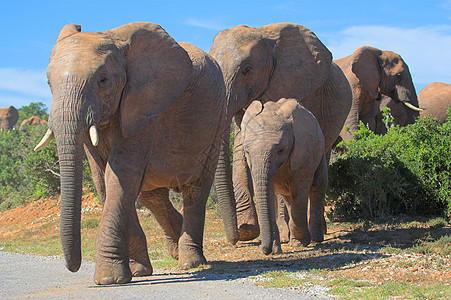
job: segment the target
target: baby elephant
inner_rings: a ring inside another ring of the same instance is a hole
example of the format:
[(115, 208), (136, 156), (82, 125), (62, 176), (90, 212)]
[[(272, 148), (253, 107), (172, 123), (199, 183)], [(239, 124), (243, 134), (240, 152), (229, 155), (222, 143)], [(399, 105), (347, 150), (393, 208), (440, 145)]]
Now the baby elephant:
[(261, 250), (265, 255), (281, 253), (279, 233), (276, 222), (276, 207), (275, 194), (285, 197), (289, 216), (290, 242), (292, 246), (308, 245), (311, 241), (322, 242), (324, 238), (324, 231), (325, 226), (324, 213), (325, 194), (328, 182), (327, 167), (324, 149), (324, 139), (322, 131), (315, 116), (300, 104), (297, 100), (281, 98), (278, 102), (268, 102), (263, 104), (255, 100), (248, 108), (243, 118), (243, 144), (247, 163), (249, 167), (253, 182), (254, 194), (257, 203), (261, 232), (262, 246)]

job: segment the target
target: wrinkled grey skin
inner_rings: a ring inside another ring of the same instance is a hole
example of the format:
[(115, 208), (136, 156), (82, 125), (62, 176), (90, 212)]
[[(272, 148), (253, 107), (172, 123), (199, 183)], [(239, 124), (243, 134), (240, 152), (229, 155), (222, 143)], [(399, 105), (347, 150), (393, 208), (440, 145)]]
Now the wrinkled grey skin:
[[(220, 68), (212, 58), (198, 48), (186, 43), (176, 43), (159, 25), (148, 23), (131, 23), (103, 32), (82, 32), (79, 25), (67, 25), (61, 31), (51, 56), (47, 74), (53, 97), (48, 125), (50, 138), (54, 135), (57, 145), (61, 174), (61, 239), (68, 270), (78, 271), (81, 263), (80, 218), (83, 148), (87, 155), (97, 192), (104, 203), (103, 213), (96, 244), (96, 270), (94, 279), (97, 284), (127, 283), (134, 276), (143, 276), (152, 274), (152, 267), (148, 256), (146, 238), (138, 220), (135, 204), (137, 198), (149, 207), (165, 232), (171, 256), (178, 259), (180, 268), (190, 268), (206, 262), (202, 247), (205, 216), (205, 204), (212, 184), (225, 122), (225, 86)], [(183, 216), (172, 206), (168, 196), (168, 189), (174, 189), (183, 193), (184, 202)]]
[(226, 132), (216, 172), (216, 186), (219, 204), (225, 227), (227, 239), (233, 244), (240, 240), (248, 240), (256, 238), (259, 234), (259, 226), (255, 206), (251, 197), (252, 187), (250, 176), (243, 150), (241, 122), (245, 108), (254, 100), (259, 100), (264, 103), (282, 98), (296, 98), (317, 118), (324, 135), (326, 158), (330, 155), (330, 151), (343, 126), (351, 106), (352, 94), (348, 81), (339, 67), (333, 63), (331, 53), (309, 29), (301, 25), (289, 23), (279, 23), (255, 28), (242, 25), (221, 31), (215, 38), (209, 52), (219, 62), (226, 84), (228, 125), (234, 117), (235, 139), (233, 157), (233, 185), (229, 157), (229, 138)]
[[(334, 61), (343, 71), (352, 89), (352, 106), (341, 133), (340, 138), (347, 141), (353, 138), (352, 134), (357, 130), (359, 121), (361, 121), (370, 128), (374, 132), (376, 127), (374, 115), (375, 102), (381, 100), (381, 94), (385, 95), (398, 102), (406, 104), (418, 108), (418, 100), (409, 69), (407, 65), (399, 54), (389, 51), (384, 51), (368, 46), (364, 46), (359, 48), (352, 54), (348, 56)], [(408, 124), (412, 124), (419, 115), (419, 112), (406, 107), (405, 108)], [(344, 129), (349, 126), (349, 130)]]
[(14, 106), (10, 106), (7, 108), (0, 108), (0, 131), (13, 129), (17, 122), (19, 118), (19, 116), (18, 112)]
[[(244, 115), (242, 125), (243, 146), (247, 163), (252, 178), (254, 195), (257, 204), (262, 238), (262, 252), (267, 255), (271, 253), (275, 254), (281, 252), (279, 233), (275, 217), (276, 207), (275, 194), (280, 195), (284, 198), (289, 217), (290, 242), (292, 246), (307, 245), (312, 241), (322, 242), (324, 238), (323, 234), (324, 222), (324, 203), (328, 180), (327, 175), (327, 164), (324, 149), (324, 139), (322, 131), (315, 117), (295, 99), (281, 99), (277, 102), (268, 102), (263, 105), (260, 101), (255, 101), (249, 106)], [(310, 203), (309, 216), (307, 214)]]

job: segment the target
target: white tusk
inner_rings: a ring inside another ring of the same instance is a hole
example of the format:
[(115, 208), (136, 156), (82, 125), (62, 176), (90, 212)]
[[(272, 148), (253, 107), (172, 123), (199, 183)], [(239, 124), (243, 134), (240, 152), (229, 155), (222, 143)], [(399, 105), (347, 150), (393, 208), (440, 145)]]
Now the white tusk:
[(89, 132), (92, 144), (94, 145), (92, 146), (97, 146), (99, 141), (98, 133), (97, 129), (95, 125), (92, 125), (89, 130)]
[(50, 142), (54, 136), (53, 132), (50, 130), (52, 129), (48, 129), (46, 133), (42, 139), (39, 143), (34, 149), (35, 152), (39, 151), (46, 147)]
[(415, 111), (419, 111), (418, 112), (425, 110), (424, 109), (416, 107), (409, 103), (404, 101), (402, 101), (404, 105), (411, 109)]

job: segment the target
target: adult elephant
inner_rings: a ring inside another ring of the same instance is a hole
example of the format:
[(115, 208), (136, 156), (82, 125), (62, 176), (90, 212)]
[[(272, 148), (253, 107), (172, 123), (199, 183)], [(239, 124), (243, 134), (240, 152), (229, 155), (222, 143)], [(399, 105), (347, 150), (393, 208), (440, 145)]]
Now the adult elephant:
[(422, 116), (430, 116), (438, 119), (439, 124), (443, 124), (447, 118), (447, 108), (451, 107), (451, 85), (445, 83), (439, 82), (435, 82), (428, 85), (422, 89), (418, 95), (418, 100), (421, 107), (426, 109), (419, 114)]
[(19, 128), (19, 132), (20, 131), (24, 130), (25, 126), (30, 125), (35, 125), (46, 124), (47, 122), (48, 121), (44, 120), (37, 116), (32, 116), (31, 118), (25, 119), (22, 122)]
[(14, 106), (10, 106), (6, 108), (0, 108), (0, 131), (13, 129), (17, 122), (19, 118), (19, 115), (17, 110)]
[(219, 203), (225, 226), (227, 239), (233, 244), (240, 240), (249, 240), (259, 236), (259, 226), (255, 206), (251, 197), (252, 191), (249, 172), (244, 155), (242, 142), (241, 125), (244, 110), (253, 100), (268, 101), (276, 101), (281, 98), (294, 98), (300, 100), (304, 106), (316, 116), (324, 134), (325, 142), (325, 151), (329, 156), (331, 147), (338, 136), (351, 107), (351, 90), (345, 76), (339, 67), (332, 62), (332, 55), (313, 32), (304, 26), (290, 23), (279, 23), (255, 28), (242, 25), (222, 31), (218, 33), (209, 52), (218, 62), (221, 67), (226, 85), (228, 125), (234, 116), (235, 138), (233, 160), (233, 187), (230, 167), (229, 142), (228, 133), (225, 136), (216, 173), (216, 186)]
[[(134, 203), (138, 197), (153, 213), (165, 231), (172, 255), (178, 259), (180, 268), (194, 267), (206, 262), (202, 246), (206, 201), (212, 184), (225, 122), (225, 86), (219, 66), (209, 55), (189, 44), (177, 43), (158, 25), (149, 23), (131, 23), (105, 32), (82, 32), (79, 25), (67, 25), (62, 29), (52, 52), (47, 74), (53, 97), (47, 133), (35, 150), (42, 149), (54, 135), (56, 140), (61, 172), (61, 240), (68, 270), (78, 271), (81, 262), (80, 239), (80, 211), (82, 187), (82, 168), (83, 146), (87, 155), (97, 191), (104, 202), (104, 208), (96, 245), (96, 262), (95, 281), (98, 285), (130, 282), (132, 276), (150, 275), (152, 270), (147, 251), (146, 238), (139, 223)], [(172, 207), (168, 194), (168, 189), (175, 189), (183, 193), (183, 217)]]
[(384, 51), (368, 46), (363, 46), (354, 51), (354, 53), (346, 57), (333, 61), (342, 69), (352, 88), (352, 106), (345, 123), (345, 127), (349, 126), (349, 131), (343, 130), (340, 135), (343, 140), (347, 141), (352, 138), (352, 134), (358, 129), (359, 120), (368, 125), (371, 130), (375, 131), (375, 121), (373, 112), (375, 105), (375, 101), (381, 100), (381, 94), (388, 96), (396, 101), (402, 103), (409, 108), (406, 112), (408, 123), (413, 123), (419, 114), (418, 101), (408, 66), (404, 61), (399, 54), (389, 51)]

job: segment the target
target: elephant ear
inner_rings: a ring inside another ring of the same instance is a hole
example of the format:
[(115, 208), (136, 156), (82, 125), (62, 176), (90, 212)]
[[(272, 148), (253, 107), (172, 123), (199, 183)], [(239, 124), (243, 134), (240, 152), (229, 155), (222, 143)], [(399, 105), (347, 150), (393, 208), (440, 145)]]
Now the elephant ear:
[(378, 89), (381, 79), (381, 65), (380, 57), (383, 51), (372, 47), (364, 46), (357, 49), (354, 53), (351, 61), (351, 65), (352, 71), (358, 79), (364, 89), (368, 91), (372, 99), (377, 99), (379, 95)]
[(191, 78), (192, 63), (186, 51), (176, 42), (158, 25), (149, 23), (131, 23), (106, 32), (118, 39), (127, 61), (127, 81), (120, 104), (120, 119), (122, 131), (125, 137), (131, 137), (139, 133), (155, 120), (184, 92)]
[(61, 30), (57, 39), (57, 43), (58, 42), (74, 34), (81, 32), (81, 26), (76, 24), (67, 24), (69, 25), (65, 25)]
[(300, 100), (318, 88), (323, 85), (328, 76), (332, 60), (332, 54), (313, 32), (304, 26), (288, 23), (282, 23), (278, 24), (273, 24), (261, 27), (270, 37), (275, 39), (274, 50), (275, 62), (275, 66), (271, 80), (267, 90), (268, 95), (274, 99), (294, 97)]
[(244, 135), (246, 135), (246, 132), (248, 128), (247, 123), (251, 120), (256, 116), (260, 114), (263, 111), (264, 107), (262, 102), (258, 100), (254, 100), (247, 108), (242, 120), (241, 126), (243, 134)]
[[(284, 114), (288, 115), (291, 110), (291, 116), (293, 132), (293, 146), (290, 157), (290, 170), (296, 170), (305, 164), (318, 164), (324, 150), (324, 136), (317, 120), (313, 114), (302, 106), (299, 102), (294, 99), (287, 100), (280, 109), (284, 111)], [(316, 169), (312, 166), (307, 168), (310, 170)]]

